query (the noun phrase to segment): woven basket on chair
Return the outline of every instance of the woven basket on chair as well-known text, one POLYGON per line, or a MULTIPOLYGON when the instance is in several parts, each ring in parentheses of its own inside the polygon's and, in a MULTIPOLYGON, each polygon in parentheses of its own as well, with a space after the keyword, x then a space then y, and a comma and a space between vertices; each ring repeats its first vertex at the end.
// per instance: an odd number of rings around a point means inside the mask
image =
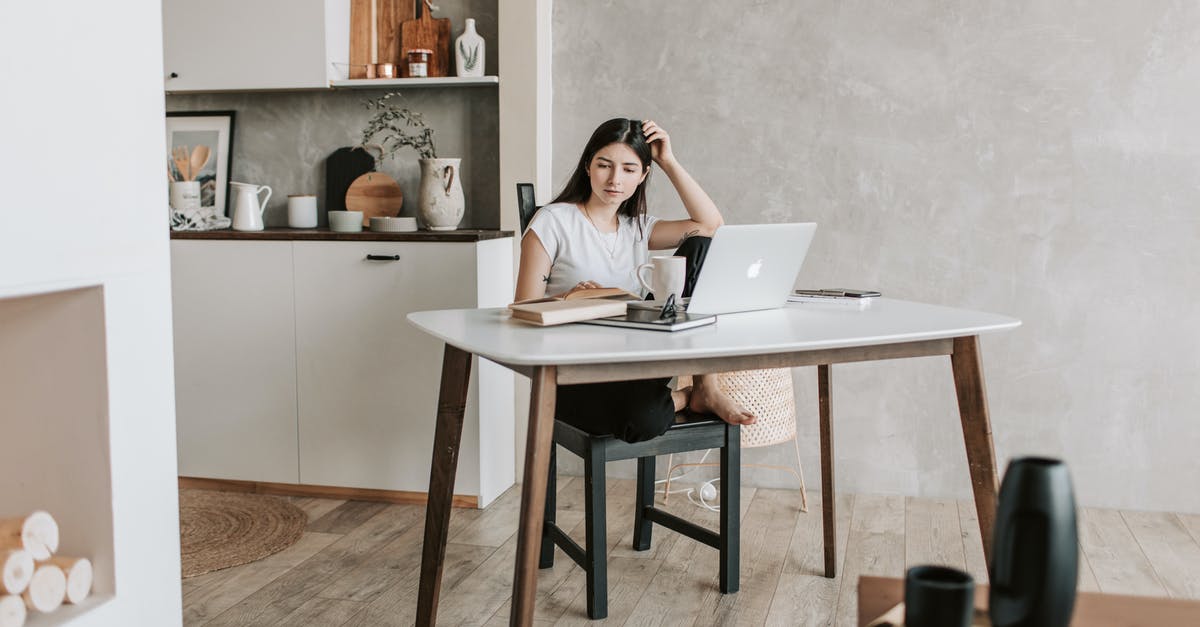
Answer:
MULTIPOLYGON (((797 437, 795 403, 791 370, 784 368, 751 370, 722 373, 717 376, 718 387, 735 402, 755 415, 757 419, 753 424, 741 425, 741 448, 751 448, 767 446, 792 440, 796 456, 796 468, 765 464, 742 464, 751 467, 771 468, 791 472, 799 481, 801 501, 801 511, 807 512, 807 493, 799 453, 797 437)), ((672 476, 677 468, 716 465, 712 463, 689 463, 673 464, 673 456, 668 456, 668 470, 664 495, 664 504, 669 497, 672 476)))
POLYGON ((741 448, 761 447, 787 441, 796 438, 796 418, 791 369, 761 369, 722 373, 718 375, 719 388, 734 401, 754 414, 757 418, 756 423, 741 426, 741 448))

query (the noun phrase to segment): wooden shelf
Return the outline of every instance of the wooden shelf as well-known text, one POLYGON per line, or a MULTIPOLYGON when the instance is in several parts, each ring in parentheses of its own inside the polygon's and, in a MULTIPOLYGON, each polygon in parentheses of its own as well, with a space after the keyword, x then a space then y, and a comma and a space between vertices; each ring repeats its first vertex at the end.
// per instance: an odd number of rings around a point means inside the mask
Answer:
POLYGON ((515 234, 511 231, 484 229, 458 229, 451 231, 374 232, 366 229, 360 232, 334 232, 326 228, 312 229, 296 229, 280 227, 272 227, 264 230, 247 232, 224 229, 208 231, 172 231, 170 236, 172 240, 191 239, 220 240, 275 240, 292 241, 307 240, 354 241, 407 241, 430 242, 473 242, 510 237, 515 234))
POLYGON ((413 88, 497 86, 499 81, 498 76, 484 76, 482 77, 445 77, 423 78, 371 79, 355 79, 330 81, 330 86, 335 89, 366 89, 389 88, 413 88))

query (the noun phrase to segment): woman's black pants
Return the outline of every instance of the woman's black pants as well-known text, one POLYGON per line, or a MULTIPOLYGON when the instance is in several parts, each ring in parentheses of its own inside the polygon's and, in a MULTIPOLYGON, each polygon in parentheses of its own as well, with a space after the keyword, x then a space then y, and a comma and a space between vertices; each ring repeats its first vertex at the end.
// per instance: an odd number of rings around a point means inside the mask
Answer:
MULTIPOLYGON (((556 418, 594 435, 611 435, 628 442, 637 442, 651 439, 665 432, 673 422, 675 413, 671 390, 668 386, 670 379, 656 379, 558 386, 556 401, 556 418)), ((686 257, 686 276, 683 297, 690 296, 707 253, 711 237, 689 237, 673 254, 686 257)))

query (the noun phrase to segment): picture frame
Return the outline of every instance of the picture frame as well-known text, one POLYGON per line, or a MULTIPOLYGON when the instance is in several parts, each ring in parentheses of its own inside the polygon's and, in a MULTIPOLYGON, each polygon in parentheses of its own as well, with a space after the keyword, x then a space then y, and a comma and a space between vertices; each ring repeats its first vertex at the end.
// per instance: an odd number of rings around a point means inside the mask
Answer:
POLYGON ((183 180, 187 177, 200 182, 201 209, 221 218, 228 213, 228 193, 232 159, 235 111, 172 111, 166 113, 166 163, 171 180, 183 180), (172 156, 173 151, 182 149, 184 155, 191 155, 200 144, 208 147, 209 155, 204 165, 195 172, 181 172, 172 156))

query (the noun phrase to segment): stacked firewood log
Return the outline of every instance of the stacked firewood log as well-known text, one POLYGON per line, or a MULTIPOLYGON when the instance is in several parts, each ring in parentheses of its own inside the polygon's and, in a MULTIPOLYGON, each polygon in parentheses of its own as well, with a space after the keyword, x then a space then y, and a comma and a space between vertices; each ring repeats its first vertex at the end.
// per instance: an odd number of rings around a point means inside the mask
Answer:
POLYGON ((13 518, 0 518, 0 627, 22 627, 28 610, 46 613, 56 611, 64 602, 75 604, 84 600, 91 591, 93 574, 91 562, 86 558, 55 555, 59 542, 59 529, 53 517, 45 511, 36 511, 27 515, 13 518))

